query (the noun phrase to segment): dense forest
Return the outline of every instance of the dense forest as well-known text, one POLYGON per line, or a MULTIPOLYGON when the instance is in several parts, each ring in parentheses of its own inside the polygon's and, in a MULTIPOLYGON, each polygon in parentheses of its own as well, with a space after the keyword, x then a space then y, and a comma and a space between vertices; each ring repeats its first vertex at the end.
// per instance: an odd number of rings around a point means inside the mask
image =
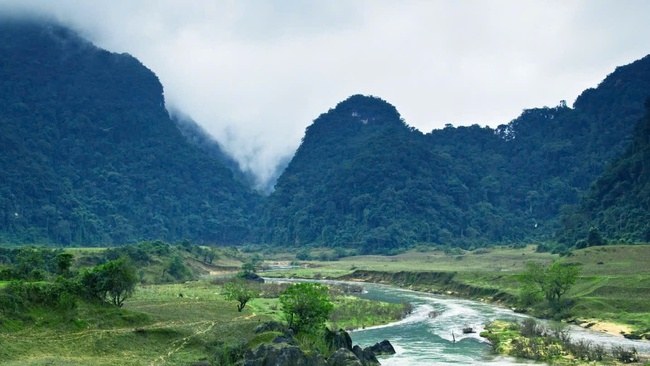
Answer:
POLYGON ((585 91, 570 109, 563 100, 557 106, 525 110, 518 119, 494 129, 475 125, 467 127, 448 127, 423 134, 407 125, 393 106, 378 98, 358 95, 351 97, 317 119, 307 129, 301 146, 277 183, 275 192, 266 200, 255 238, 261 242, 342 246, 358 249, 362 253, 391 252, 419 243, 458 246, 466 248, 502 243, 553 240, 560 226, 561 210, 578 203, 581 194, 604 169, 607 162, 624 151, 635 123, 643 113, 643 102, 650 92, 650 56, 636 62, 617 69, 596 88, 585 91))
POLYGON ((605 172, 596 179, 584 196, 579 205, 565 212, 562 217, 563 229, 560 233, 559 239, 563 242, 570 245, 574 243, 584 246, 604 244, 604 239, 597 241, 592 240, 580 241, 594 237, 603 237, 622 242, 650 242, 650 98, 646 102, 646 112, 644 117, 639 121, 634 130, 632 142, 623 155, 617 158, 606 168, 605 172))
POLYGON ((420 243, 468 248, 507 243, 560 240, 568 248, 587 238, 593 227, 606 238, 648 242, 647 125, 647 116, 637 125, 644 112, 644 102, 650 95, 650 56, 616 69, 595 88, 584 91, 570 108, 563 100, 557 106, 527 109, 515 120, 497 127, 446 127, 425 134, 406 124, 395 107, 377 97, 353 95, 316 119, 307 129, 300 146, 267 198, 254 190, 252 177, 239 171, 236 163, 196 123, 181 115, 171 118, 165 107, 163 89, 156 75, 129 54, 115 54, 98 48, 68 30, 55 25, 5 21, 0 24, 0 180, 0 244, 120 245, 149 240, 179 241, 183 239, 219 245, 248 243, 303 247, 316 245, 354 249, 361 253, 392 253, 420 243))
POLYGON ((4 21, 0 28, 0 135, 0 243, 51 243, 65 245, 106 245, 132 243, 147 239, 176 241, 187 238, 197 242, 237 243, 247 234, 250 220, 259 197, 217 159, 210 157, 185 139, 165 109, 162 86, 155 75, 130 55, 112 53, 99 49, 71 32, 58 26, 4 21))

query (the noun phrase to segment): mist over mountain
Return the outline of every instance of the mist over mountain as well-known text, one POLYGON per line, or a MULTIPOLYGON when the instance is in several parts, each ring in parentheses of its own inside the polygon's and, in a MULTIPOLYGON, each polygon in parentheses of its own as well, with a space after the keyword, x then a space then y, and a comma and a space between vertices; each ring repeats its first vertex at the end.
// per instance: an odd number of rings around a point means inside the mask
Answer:
POLYGON ((165 106, 162 86, 153 73, 128 54, 115 54, 97 48, 66 29, 52 24, 5 20, 0 26, 0 122, 0 241, 14 243, 53 243, 67 245, 108 245, 155 239, 174 241, 186 238, 199 242, 237 243, 247 234, 249 220, 259 198, 219 160, 211 157, 187 141, 170 118, 165 106))
POLYGON ((643 221, 648 211, 644 199, 645 157, 640 139, 648 135, 644 127, 633 128, 644 114, 643 102, 650 94, 650 56, 616 69, 595 88, 584 91, 571 108, 561 101, 557 106, 528 109, 512 122, 494 128, 477 126, 448 127, 425 134, 405 123, 395 106, 375 96, 353 95, 318 117, 307 129, 299 149, 279 174, 275 188, 260 186, 202 128, 178 111, 171 118, 165 106, 163 89, 156 75, 129 54, 115 54, 98 48, 61 26, 33 22, 3 21, 0 25, 0 172, 0 243, 47 243, 61 245, 116 245, 154 239, 173 241, 188 239, 199 243, 220 244, 250 243, 299 248, 320 245, 353 249, 361 253, 392 253, 420 244, 469 248, 505 243, 554 240, 558 236, 568 247, 584 237, 590 225, 602 226, 604 235, 633 241, 648 240, 643 223, 628 219, 611 220, 630 210, 643 221), (610 212, 606 205, 614 202, 618 208, 610 212))

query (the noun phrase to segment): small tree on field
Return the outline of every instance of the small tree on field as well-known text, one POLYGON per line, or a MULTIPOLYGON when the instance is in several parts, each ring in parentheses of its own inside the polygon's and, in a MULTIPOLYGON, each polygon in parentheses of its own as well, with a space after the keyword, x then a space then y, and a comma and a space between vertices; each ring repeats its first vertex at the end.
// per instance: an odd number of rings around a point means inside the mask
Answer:
POLYGON ((329 297, 329 289, 326 285, 313 283, 298 283, 288 287, 280 297, 281 308, 287 319, 289 327, 297 333, 304 332, 310 332, 323 326, 333 309, 333 305, 329 297))
POLYGON ((563 264, 557 261, 555 261, 548 267, 536 262, 527 262, 526 269, 520 276, 522 301, 527 305, 534 303, 535 299, 544 297, 553 309, 559 310, 563 307, 562 298, 575 282, 579 273, 580 269, 573 265, 563 264))
POLYGON ((237 309, 240 313, 247 303, 251 300, 259 296, 259 292, 253 289, 244 281, 240 280, 226 283, 223 291, 225 295, 226 300, 238 302, 237 309))
POLYGON ((108 301, 119 307, 121 307, 126 299, 132 295, 138 281, 138 277, 134 268, 128 261, 123 258, 106 262, 105 264, 96 266, 91 269, 85 269, 81 274, 80 282, 88 298, 103 301, 108 301))

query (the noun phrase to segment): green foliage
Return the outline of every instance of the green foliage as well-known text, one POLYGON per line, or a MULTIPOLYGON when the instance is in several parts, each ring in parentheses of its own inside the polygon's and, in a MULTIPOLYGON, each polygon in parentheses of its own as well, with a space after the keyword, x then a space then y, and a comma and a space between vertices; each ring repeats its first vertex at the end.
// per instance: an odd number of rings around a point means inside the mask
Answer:
POLYGON ((580 268, 574 265, 569 265, 554 261, 549 267, 537 262, 530 262, 526 263, 526 269, 520 276, 520 300, 525 305, 533 305, 543 296, 552 310, 557 313, 566 307, 566 303, 562 301, 563 297, 575 282, 580 271, 580 268))
POLYGON ((129 54, 115 54, 99 49, 70 31, 58 26, 17 21, 3 21, 0 27, 0 111, 0 243, 40 243, 73 246, 121 245, 146 240, 178 241, 187 238, 198 243, 239 243, 246 237, 259 196, 232 175, 232 170, 185 139, 166 110, 162 87, 156 75, 129 54))
POLYGON ((650 242, 650 167, 648 163, 650 158, 650 98, 646 103, 646 115, 638 121, 634 130, 632 142, 624 153, 607 166, 606 170, 598 177, 584 196, 579 205, 565 211, 562 217, 563 228, 559 233, 559 239, 569 245, 575 243, 577 248, 605 244, 604 236, 618 241, 634 243, 643 242, 650 242))
MULTIPOLYGON (((183 281, 191 279, 193 276, 191 271, 184 263, 182 258, 179 254, 175 254, 167 261, 164 268, 165 274, 172 277, 168 282, 177 281, 183 281)), ((163 280, 167 280, 167 276, 163 276, 163 280)))
POLYGON ((20 281, 13 281, 0 290, 0 313, 8 317, 21 317, 28 313, 29 310, 35 308, 42 308, 62 311, 74 309, 76 306, 78 288, 74 282, 66 280, 52 282, 40 282, 32 283, 20 281))
POLYGON ((60 250, 56 250, 27 246, 20 248, 0 248, 0 257, 5 264, 0 266, 0 280, 17 280, 40 281, 59 275, 71 275, 69 268, 72 259, 69 254, 60 250), (67 266, 68 271, 62 270, 67 266))
POLYGON ((486 331, 480 334, 489 340, 496 352, 516 357, 548 362, 555 365, 599 364, 604 361, 608 364, 617 361, 625 363, 639 362, 635 347, 627 348, 620 346, 612 346, 611 358, 607 353, 604 345, 585 340, 572 340, 567 330, 562 328, 550 329, 540 324, 534 318, 527 318, 520 324, 497 321, 487 325, 486 331))
POLYGON ((226 283, 223 288, 223 292, 226 300, 238 302, 237 308, 238 312, 241 312, 247 303, 260 295, 259 291, 252 288, 250 284, 245 281, 241 280, 237 280, 226 283))
POLYGON ((297 333, 307 332, 308 333, 322 329, 329 316, 333 309, 333 305, 329 297, 329 289, 325 284, 307 283, 291 284, 280 297, 281 308, 285 315, 288 322, 289 327, 297 333))
MULTIPOLYGON (((650 56, 619 69, 605 79, 598 88, 585 91, 570 109, 563 102, 557 106, 525 110, 520 117, 495 129, 480 126, 458 127, 450 126, 424 134, 406 125, 394 107, 379 98, 354 95, 320 116, 307 128, 302 144, 276 184, 276 189, 264 203, 261 220, 254 230, 253 241, 300 248, 306 245, 355 248, 359 253, 394 254, 406 248, 425 243, 468 249, 501 243, 505 244, 552 239, 560 226, 560 210, 578 202, 580 195, 603 170, 606 163, 621 153, 632 130, 631 122, 642 116, 642 107, 650 82, 650 56)), ((638 222, 648 222, 646 209, 633 212, 616 212, 621 217, 637 216, 638 222)), ((639 202, 646 202, 639 194, 639 202)))
POLYGON ((85 297, 90 300, 103 301, 108 301, 117 307, 121 307, 126 299, 132 295, 138 280, 135 269, 127 260, 121 258, 89 269, 85 268, 80 275, 80 283, 85 297))

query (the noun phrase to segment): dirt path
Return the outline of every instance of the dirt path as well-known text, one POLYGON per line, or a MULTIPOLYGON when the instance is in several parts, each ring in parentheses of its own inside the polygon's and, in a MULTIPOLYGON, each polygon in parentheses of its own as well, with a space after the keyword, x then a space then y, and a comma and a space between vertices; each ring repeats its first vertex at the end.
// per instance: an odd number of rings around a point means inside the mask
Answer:
POLYGON ((173 342, 170 350, 169 350, 166 355, 159 356, 156 360, 149 364, 151 366, 161 365, 165 363, 167 358, 171 357, 172 355, 181 350, 186 346, 190 339, 208 332, 215 326, 216 322, 212 321, 201 321, 196 323, 208 324, 204 329, 197 329, 193 334, 173 342))

